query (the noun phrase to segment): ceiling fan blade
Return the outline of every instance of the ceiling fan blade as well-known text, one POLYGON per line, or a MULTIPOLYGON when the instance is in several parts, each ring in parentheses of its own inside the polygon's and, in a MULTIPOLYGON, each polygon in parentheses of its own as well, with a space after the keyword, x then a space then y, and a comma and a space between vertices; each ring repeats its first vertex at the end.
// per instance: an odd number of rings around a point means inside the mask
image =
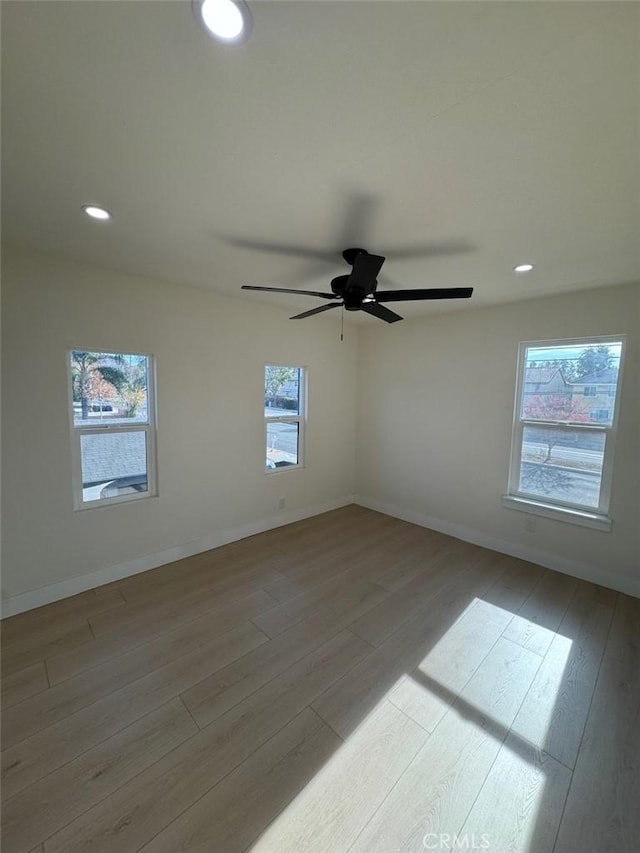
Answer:
POLYGON ((436 288, 432 289, 399 290, 393 291, 380 291, 376 293, 376 300, 379 302, 391 302, 406 301, 429 300, 459 298, 470 298, 473 292, 473 288, 436 288))
POLYGON ((357 191, 344 197, 342 222, 336 235, 336 245, 353 246, 367 245, 367 241, 372 233, 376 214, 381 200, 368 191, 357 191))
POLYGON ((386 256, 394 260, 455 255, 467 253, 473 251, 475 247, 469 242, 462 240, 447 240, 443 241, 411 245, 403 247, 399 246, 394 248, 390 247, 386 248, 386 256))
POLYGON ((363 311, 389 323, 393 323, 403 319, 401 316, 383 306, 372 301, 370 302, 363 302, 361 309, 363 311))
POLYGON ((312 316, 319 313, 338 307, 342 307, 342 302, 338 303, 334 303, 326 305, 322 305, 316 308, 290 317, 290 319, 301 319, 312 316))
POLYGON ((375 288, 378 273, 385 261, 385 257, 364 252, 356 256, 346 287, 351 290, 359 290, 366 294, 372 292, 375 288))
POLYGON ((223 238, 228 244, 241 248, 268 253, 277 254, 308 259, 322 260, 334 264, 341 261, 339 253, 320 250, 308 247, 258 241, 248 240, 240 238, 223 238))
POLYGON ((240 289, 265 292, 272 292, 308 295, 320 298, 329 299, 336 299, 340 297, 334 293, 319 292, 303 290, 284 288, 265 286, 242 285, 240 289))

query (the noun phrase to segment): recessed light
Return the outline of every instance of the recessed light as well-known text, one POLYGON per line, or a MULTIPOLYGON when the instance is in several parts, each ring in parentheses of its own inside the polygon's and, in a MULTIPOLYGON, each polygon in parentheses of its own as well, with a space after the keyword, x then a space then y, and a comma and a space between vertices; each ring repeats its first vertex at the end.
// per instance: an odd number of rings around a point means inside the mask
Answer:
POLYGON ((251 18, 249 10, 244 0, 192 0, 192 9, 197 21, 205 30, 208 34, 218 41, 227 44, 239 44, 248 38, 251 27, 251 18))
POLYGON ((111 213, 104 208, 96 205, 83 205, 82 209, 89 217, 100 220, 107 220, 111 219, 111 213))
POLYGON ((517 273, 522 273, 531 271, 533 269, 533 265, 529 263, 524 263, 516 266, 512 269, 517 273))

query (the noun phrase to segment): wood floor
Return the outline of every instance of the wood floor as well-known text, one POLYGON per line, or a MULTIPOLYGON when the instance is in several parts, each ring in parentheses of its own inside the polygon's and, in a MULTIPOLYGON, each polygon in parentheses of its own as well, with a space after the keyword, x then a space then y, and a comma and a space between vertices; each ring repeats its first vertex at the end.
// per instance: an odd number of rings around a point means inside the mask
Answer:
POLYGON ((9 619, 3 623, 2 804, 4 853, 242 853, 361 853, 485 848, 490 853, 637 853, 640 834, 640 601, 358 507, 352 506, 235 543, 9 619))

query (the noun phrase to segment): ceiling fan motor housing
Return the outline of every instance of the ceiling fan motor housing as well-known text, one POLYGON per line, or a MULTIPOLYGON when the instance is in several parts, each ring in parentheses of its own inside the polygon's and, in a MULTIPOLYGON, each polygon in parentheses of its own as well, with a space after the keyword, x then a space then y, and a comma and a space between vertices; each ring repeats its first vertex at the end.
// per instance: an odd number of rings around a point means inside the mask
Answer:
POLYGON ((345 294, 344 301, 344 308, 348 311, 359 311, 362 307, 363 301, 365 294, 360 291, 354 291, 350 290, 345 294))
POLYGON ((345 288, 349 275, 341 275, 336 277, 331 280, 331 289, 333 292, 335 294, 342 297, 344 296, 345 288))
POLYGON ((369 295, 359 288, 347 288, 347 283, 350 277, 349 275, 342 275, 331 280, 331 288, 334 293, 344 299, 344 308, 349 311, 356 311, 361 309, 363 298, 369 295))

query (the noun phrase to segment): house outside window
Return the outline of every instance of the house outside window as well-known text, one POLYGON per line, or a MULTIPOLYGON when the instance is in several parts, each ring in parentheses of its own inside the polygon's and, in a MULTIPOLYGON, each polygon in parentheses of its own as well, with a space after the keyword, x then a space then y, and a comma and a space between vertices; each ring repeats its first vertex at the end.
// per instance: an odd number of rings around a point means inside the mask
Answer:
POLYGON ((266 365, 264 371, 264 401, 266 460, 266 473, 304 467, 304 438, 306 414, 306 398, 307 372, 305 368, 297 366, 266 365))
POLYGON ((75 349, 68 352, 70 414, 72 450, 74 509, 84 509, 144 498, 156 494, 155 366, 152 355, 75 349))
POLYGON ((572 340, 522 343, 520 349, 508 493, 503 500, 505 506, 607 529, 611 523, 608 515, 624 341, 623 335, 613 338, 591 338, 572 340))

